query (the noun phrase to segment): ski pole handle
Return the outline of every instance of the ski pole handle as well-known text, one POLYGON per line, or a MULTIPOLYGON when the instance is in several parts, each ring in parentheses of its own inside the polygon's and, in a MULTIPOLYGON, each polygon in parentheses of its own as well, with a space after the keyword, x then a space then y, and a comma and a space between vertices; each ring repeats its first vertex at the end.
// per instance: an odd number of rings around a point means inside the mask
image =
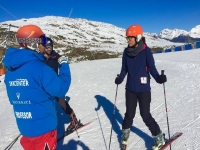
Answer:
POLYGON ((164 75, 164 70, 161 70, 161 75, 164 75))
POLYGON ((117 74, 117 78, 118 77, 121 75, 117 74))

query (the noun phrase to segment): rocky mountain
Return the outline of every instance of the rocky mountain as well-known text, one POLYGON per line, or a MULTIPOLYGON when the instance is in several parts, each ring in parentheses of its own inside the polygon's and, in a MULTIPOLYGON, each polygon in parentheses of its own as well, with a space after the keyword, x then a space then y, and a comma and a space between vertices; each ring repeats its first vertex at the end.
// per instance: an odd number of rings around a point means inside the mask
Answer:
POLYGON ((176 29, 173 30, 167 29, 162 30, 158 36, 160 38, 170 40, 172 42, 190 43, 198 41, 200 41, 200 25, 195 26, 197 27, 192 28, 189 32, 184 30, 176 29))

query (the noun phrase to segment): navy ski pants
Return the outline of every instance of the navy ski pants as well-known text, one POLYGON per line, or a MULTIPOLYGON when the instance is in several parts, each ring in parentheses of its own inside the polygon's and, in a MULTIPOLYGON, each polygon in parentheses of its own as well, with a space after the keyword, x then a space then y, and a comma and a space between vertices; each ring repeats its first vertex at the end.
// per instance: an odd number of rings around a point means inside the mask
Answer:
POLYGON ((152 135, 154 136, 158 135, 161 131, 159 126, 155 120, 152 116, 150 112, 151 95, 151 91, 141 92, 135 93, 130 91, 126 89, 126 94, 125 92, 126 100, 126 111, 125 116, 123 122, 122 129, 126 129, 131 128, 132 124, 133 124, 133 120, 135 116, 136 111, 137 103, 138 102, 140 110, 140 114, 144 122, 149 129, 152 135))
POLYGON ((63 98, 56 98, 56 99, 63 110, 64 110, 67 115, 72 115, 70 114, 74 111, 73 110, 70 106, 68 102, 68 101, 65 100, 65 97, 61 97, 63 98))

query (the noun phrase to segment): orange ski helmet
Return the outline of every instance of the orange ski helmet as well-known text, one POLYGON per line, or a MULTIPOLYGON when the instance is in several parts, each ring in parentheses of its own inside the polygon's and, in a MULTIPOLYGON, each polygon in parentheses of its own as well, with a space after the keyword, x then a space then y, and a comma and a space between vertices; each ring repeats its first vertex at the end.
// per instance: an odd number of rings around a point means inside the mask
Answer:
POLYGON ((128 37, 133 36, 131 37, 136 37, 136 42, 139 42, 141 39, 143 35, 143 31, 141 26, 136 24, 135 24, 133 25, 132 25, 129 27, 128 28, 126 31, 126 36, 128 37))
POLYGON ((43 31, 37 26, 35 25, 26 25, 24 26, 23 26, 20 28, 19 29, 17 32, 17 38, 38 38, 44 35, 43 31))
POLYGON ((46 43, 46 38, 44 33, 43 32, 38 26, 34 25, 24 25, 26 26, 22 26, 17 32, 17 39, 19 44, 23 47, 27 47, 27 45, 31 45, 41 43, 45 45, 46 43))

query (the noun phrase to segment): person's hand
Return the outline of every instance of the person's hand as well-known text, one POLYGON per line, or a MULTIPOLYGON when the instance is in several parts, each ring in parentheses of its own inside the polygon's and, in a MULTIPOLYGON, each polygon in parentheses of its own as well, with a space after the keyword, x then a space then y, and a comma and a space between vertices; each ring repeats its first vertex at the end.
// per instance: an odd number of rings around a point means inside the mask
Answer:
POLYGON ((117 85, 122 83, 122 80, 118 75, 115 80, 115 84, 117 84, 117 85))
POLYGON ((68 63, 68 58, 64 56, 60 56, 62 57, 59 57, 58 62, 61 66, 62 63, 68 63))
POLYGON ((158 83, 160 83, 161 84, 167 82, 167 78, 166 75, 162 74, 159 76, 158 83))

